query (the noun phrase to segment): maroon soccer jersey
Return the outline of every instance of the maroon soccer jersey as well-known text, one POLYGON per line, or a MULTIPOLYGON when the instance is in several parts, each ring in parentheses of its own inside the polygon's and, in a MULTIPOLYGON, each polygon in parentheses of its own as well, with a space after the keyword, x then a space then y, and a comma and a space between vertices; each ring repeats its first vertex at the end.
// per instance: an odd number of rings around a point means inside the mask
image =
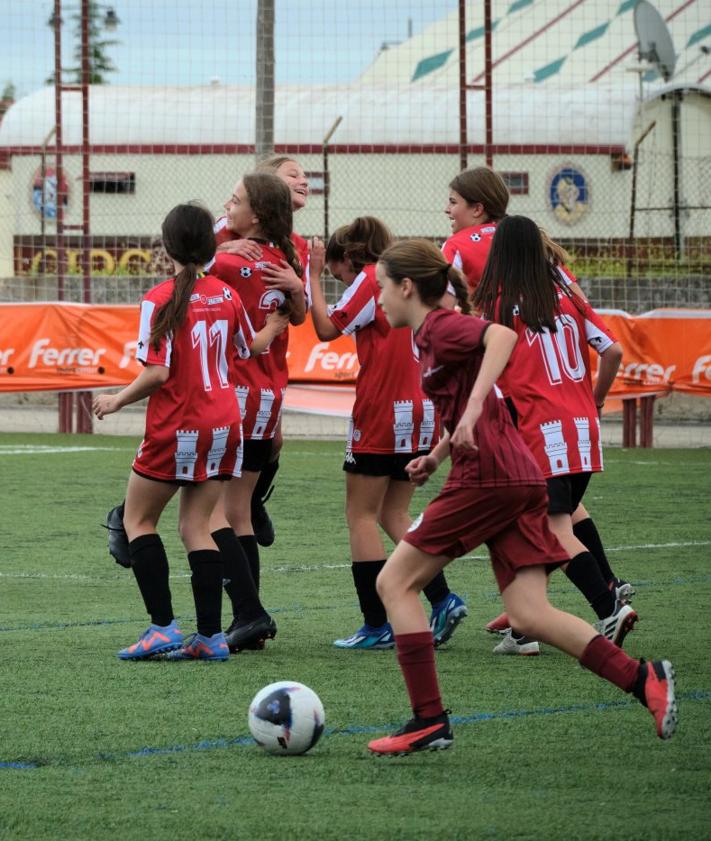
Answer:
POLYGON ((533 332, 515 314, 513 327, 520 337, 499 383, 512 400, 519 416, 518 427, 546 477, 601 471, 603 467, 599 420, 593 397, 588 345, 601 354, 616 340, 590 305, 580 299, 573 300, 559 291, 560 311, 556 318, 556 331, 533 332))
POLYGON ((144 438, 134 461, 136 472, 152 478, 175 481, 201 481, 216 475, 239 475, 241 463, 240 413, 229 374, 230 355, 248 356, 251 329, 238 295, 218 279, 209 275, 197 278, 184 321, 172 335, 164 336, 156 349, 149 339, 156 316, 173 293, 174 279, 169 279, 151 289, 142 300, 137 358, 146 365, 161 365, 170 368, 169 380, 149 397, 144 438))
POLYGON ((352 412, 348 449, 352 452, 384 454, 427 452, 432 446, 436 426, 434 405, 422 392, 417 352, 410 329, 392 329, 378 301, 380 291, 375 278, 375 265, 367 265, 349 286, 337 304, 329 308, 330 319, 339 331, 347 335, 354 335, 360 367, 356 384, 356 396, 352 412))
MULTIPOLYGON (((428 314, 414 338, 421 354, 422 386, 425 394, 432 399, 447 430, 451 433, 461 418, 480 368, 484 352, 483 337, 490 324, 480 318, 462 315, 452 310, 436 309, 428 314)), ((474 428, 475 450, 451 448, 452 467, 447 482, 447 487, 490 487, 520 485, 539 485, 545 483, 542 474, 515 428, 500 393, 494 388, 486 397, 481 415, 474 428)))
MULTIPOLYGON (((257 356, 245 359, 234 356, 233 374, 243 422, 243 435, 246 440, 273 438, 282 409, 284 393, 288 380, 287 356, 288 328, 273 340, 269 348, 257 356)), ((262 256, 258 261, 253 261, 239 255, 219 253, 212 268, 213 273, 239 293, 250 320, 254 333, 261 331, 266 322, 267 315, 285 302, 284 292, 266 286, 262 278, 262 269, 266 263, 280 265, 280 261, 285 259, 283 252, 272 244, 261 242, 262 256)))
POLYGON ((496 229, 496 222, 490 221, 481 225, 466 227, 449 237, 442 246, 442 252, 447 260, 464 274, 471 293, 475 290, 481 280, 496 229))

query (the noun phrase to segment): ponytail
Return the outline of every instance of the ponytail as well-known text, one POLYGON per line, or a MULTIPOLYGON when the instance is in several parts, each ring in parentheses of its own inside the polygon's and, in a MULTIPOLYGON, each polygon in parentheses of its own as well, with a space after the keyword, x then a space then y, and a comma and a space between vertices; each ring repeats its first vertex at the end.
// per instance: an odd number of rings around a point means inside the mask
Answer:
POLYGON ((445 259, 442 253, 431 241, 422 239, 414 239, 397 242, 388 247, 380 256, 380 262, 384 267, 388 277, 399 286, 405 278, 409 278, 416 287, 420 298, 424 304, 434 306, 439 302, 448 290, 448 285, 452 286, 462 313, 469 314, 470 308, 466 285, 460 272, 445 259))
POLYGON ((327 245, 325 257, 327 262, 349 260, 354 270, 359 271, 366 266, 377 262, 380 256, 393 241, 393 235, 387 226, 378 218, 369 216, 363 216, 355 219, 352 223, 340 227, 333 233, 327 245))
POLYGON ((157 352, 159 348, 161 339, 166 335, 173 334, 185 319, 189 302, 198 274, 197 266, 193 263, 187 263, 175 278, 172 295, 168 302, 161 307, 154 321, 149 340, 157 352))

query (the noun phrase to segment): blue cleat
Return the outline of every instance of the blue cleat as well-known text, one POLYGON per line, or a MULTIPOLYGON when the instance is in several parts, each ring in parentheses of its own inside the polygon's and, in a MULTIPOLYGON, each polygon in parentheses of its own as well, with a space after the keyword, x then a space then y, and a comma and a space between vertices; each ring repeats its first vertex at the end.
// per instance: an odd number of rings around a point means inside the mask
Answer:
POLYGON ((338 639, 333 642, 333 646, 343 649, 360 649, 381 650, 394 648, 395 644, 392 628, 388 622, 379 627, 375 627, 365 624, 350 637, 345 639, 338 639))
POLYGON ((432 631, 435 648, 448 641, 461 621, 468 615, 468 610, 462 599, 454 593, 450 592, 446 598, 433 605, 430 620, 430 627, 432 631))
POLYGON ((178 627, 175 619, 167 626, 161 626, 153 624, 146 630, 136 643, 118 652, 118 658, 125 660, 135 660, 148 659, 180 648, 183 643, 183 633, 178 627))
POLYGON ((191 634, 179 649, 170 653, 166 658, 172 660, 201 660, 224 661, 229 659, 229 649, 223 632, 219 632, 209 637, 198 633, 191 634))

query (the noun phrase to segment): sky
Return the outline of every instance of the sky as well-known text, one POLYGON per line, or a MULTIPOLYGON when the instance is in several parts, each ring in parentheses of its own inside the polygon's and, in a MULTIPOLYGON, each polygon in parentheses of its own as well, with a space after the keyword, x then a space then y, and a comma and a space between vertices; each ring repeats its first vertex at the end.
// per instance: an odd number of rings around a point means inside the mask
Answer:
MULTIPOLYGON (((121 42, 105 50, 119 71, 109 75, 110 83, 128 85, 203 85, 218 80, 223 84, 254 84, 256 0, 117 0, 101 4, 103 11, 111 5, 121 21, 117 31, 102 36, 121 42)), ((410 27, 413 35, 457 8, 455 0, 276 0, 276 83, 320 84, 347 82, 357 77, 374 59, 384 42, 406 40, 410 27)), ((12 81, 18 98, 38 89, 53 72, 53 32, 47 24, 54 6, 53 0, 0 0, 0 19, 3 23, 0 56, 0 88, 12 81)), ((76 66, 73 54, 76 40, 72 16, 79 11, 79 0, 63 0, 63 67, 76 66)))

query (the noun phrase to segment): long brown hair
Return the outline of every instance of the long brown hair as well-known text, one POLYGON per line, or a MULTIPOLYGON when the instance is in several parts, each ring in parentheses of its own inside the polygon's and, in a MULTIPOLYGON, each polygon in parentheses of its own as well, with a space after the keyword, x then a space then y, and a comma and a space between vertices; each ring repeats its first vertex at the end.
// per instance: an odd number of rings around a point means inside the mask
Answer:
POLYGON ((569 263, 571 259, 569 254, 560 244, 553 240, 547 232, 543 228, 539 228, 545 252, 550 262, 557 266, 569 263))
POLYGON ((283 155, 273 155, 262 160, 258 163, 255 169, 255 172, 259 172, 276 174, 280 167, 287 162, 298 164, 298 161, 289 156, 283 155))
POLYGON ((449 284, 454 288, 458 304, 464 314, 470 312, 467 288, 460 271, 446 261, 442 253, 431 241, 422 239, 412 239, 394 243, 381 254, 379 262, 383 265, 388 276, 399 286, 407 276, 415 285, 422 302, 428 305, 436 305, 446 292, 449 284))
POLYGON ((299 277, 303 277, 303 270, 294 246, 290 238, 293 226, 293 214, 291 193, 285 182, 276 175, 265 172, 256 172, 244 175, 242 182, 247 193, 252 211, 259 221, 259 227, 265 238, 273 242, 284 254, 287 260, 299 277))
POLYGON ((562 283, 558 272, 545 249, 540 230, 534 221, 524 216, 508 216, 498 224, 481 281, 474 294, 473 305, 480 308, 486 318, 496 321, 508 327, 512 327, 515 309, 523 322, 532 330, 541 333, 545 327, 552 331, 556 331, 555 319, 560 310, 559 301, 559 291, 568 296, 580 310, 581 305, 562 283))
POLYGON ((354 270, 359 271, 365 266, 377 262, 381 254, 393 241, 393 236, 389 229, 380 219, 370 216, 357 217, 352 223, 338 227, 331 236, 326 249, 325 258, 326 262, 349 260, 354 270))
POLYGON ((216 250, 213 218, 209 211, 200 204, 191 202, 174 207, 167 215, 162 225, 162 243, 168 255, 184 267, 175 277, 173 291, 170 299, 159 310, 154 321, 149 341, 157 351, 162 337, 174 333, 185 319, 189 302, 200 268, 212 259, 216 250))
POLYGON ((460 172, 449 184, 449 188, 457 193, 470 205, 481 203, 490 220, 497 221, 505 217, 509 199, 509 192, 501 176, 488 167, 477 167, 460 172))

